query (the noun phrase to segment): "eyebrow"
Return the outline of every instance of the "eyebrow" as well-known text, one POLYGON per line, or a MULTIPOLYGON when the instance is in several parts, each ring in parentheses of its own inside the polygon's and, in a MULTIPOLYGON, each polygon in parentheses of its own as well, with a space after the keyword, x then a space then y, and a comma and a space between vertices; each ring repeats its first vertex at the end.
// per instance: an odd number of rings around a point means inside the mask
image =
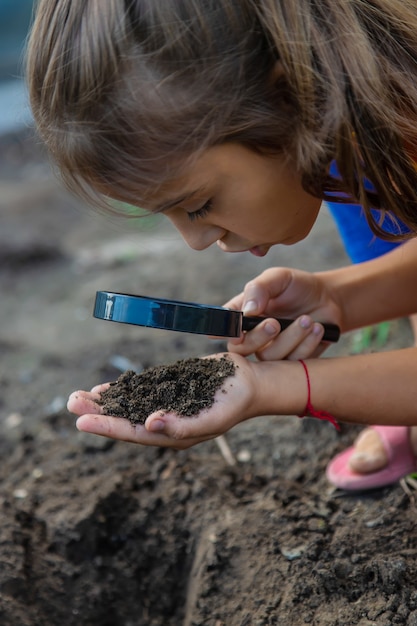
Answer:
POLYGON ((170 209, 176 205, 188 200, 194 196, 204 188, 200 188, 188 193, 187 193, 168 202, 158 206, 152 210, 152 213, 160 213, 170 209))

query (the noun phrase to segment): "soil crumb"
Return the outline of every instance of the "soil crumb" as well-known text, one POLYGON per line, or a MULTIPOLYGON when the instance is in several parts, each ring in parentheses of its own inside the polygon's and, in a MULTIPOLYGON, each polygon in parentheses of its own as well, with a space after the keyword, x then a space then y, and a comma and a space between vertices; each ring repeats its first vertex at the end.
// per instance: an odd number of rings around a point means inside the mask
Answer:
POLYGON ((128 419, 133 424, 143 423, 150 414, 159 410, 174 411, 180 416, 189 417, 196 415, 203 409, 213 406, 215 394, 222 386, 226 378, 234 376, 236 367, 233 361, 226 355, 218 359, 208 358, 191 358, 180 360, 171 365, 164 365, 149 368, 139 374, 131 370, 125 372, 102 393, 100 403, 105 414, 128 419))

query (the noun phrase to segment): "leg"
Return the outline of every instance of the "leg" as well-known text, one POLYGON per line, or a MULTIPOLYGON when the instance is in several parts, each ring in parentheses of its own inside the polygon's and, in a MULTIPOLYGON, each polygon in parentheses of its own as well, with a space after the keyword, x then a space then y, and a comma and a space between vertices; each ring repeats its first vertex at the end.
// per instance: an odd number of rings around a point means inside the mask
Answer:
POLYGON ((326 474, 329 481, 336 486, 345 490, 360 491, 381 487, 392 484, 416 470, 416 457, 411 445, 410 428, 403 426, 372 426, 372 432, 379 437, 378 443, 382 445, 386 458, 384 466, 376 471, 365 473, 360 473, 352 470, 350 466, 350 460, 357 451, 354 446, 337 455, 327 467, 326 474))

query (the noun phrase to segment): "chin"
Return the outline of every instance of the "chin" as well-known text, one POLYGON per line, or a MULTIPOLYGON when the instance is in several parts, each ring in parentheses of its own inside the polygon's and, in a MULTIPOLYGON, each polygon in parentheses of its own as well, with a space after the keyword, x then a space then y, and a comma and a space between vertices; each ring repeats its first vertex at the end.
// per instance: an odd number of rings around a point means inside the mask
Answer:
POLYGON ((287 239, 281 242, 282 244, 287 246, 292 245, 293 245, 302 241, 310 234, 311 230, 311 228, 309 228, 309 229, 302 233, 287 239))

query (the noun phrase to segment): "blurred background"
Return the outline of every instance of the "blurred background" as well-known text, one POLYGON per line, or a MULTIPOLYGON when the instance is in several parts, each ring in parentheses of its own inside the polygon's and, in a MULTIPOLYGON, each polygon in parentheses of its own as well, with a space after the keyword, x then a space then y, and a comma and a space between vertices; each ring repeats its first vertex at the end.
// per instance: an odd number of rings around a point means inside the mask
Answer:
POLYGON ((23 56, 26 37, 31 19, 34 2, 33 0, 0 0, 0 133, 12 132, 29 123, 31 118, 27 101, 25 87, 23 79, 23 56))

